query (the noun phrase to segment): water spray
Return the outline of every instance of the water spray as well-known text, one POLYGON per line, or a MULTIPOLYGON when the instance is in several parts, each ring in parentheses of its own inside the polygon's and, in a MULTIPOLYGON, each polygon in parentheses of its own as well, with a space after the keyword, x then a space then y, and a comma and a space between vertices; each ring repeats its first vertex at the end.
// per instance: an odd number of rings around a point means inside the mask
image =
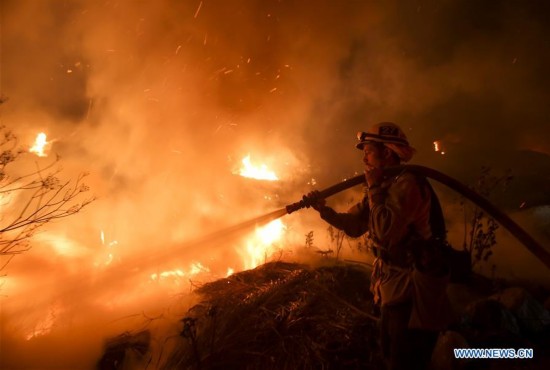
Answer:
MULTIPOLYGON (((424 166, 416 165, 402 165, 383 169, 386 177, 394 177, 406 172, 432 179, 450 188, 476 204, 505 228, 515 237, 550 270, 550 253, 546 250, 523 229, 509 217, 485 198, 457 180, 438 171, 424 166)), ((194 248, 235 237, 247 232, 252 228, 262 226, 272 221, 309 206, 307 197, 297 202, 290 204, 285 207, 242 222, 234 225, 183 243, 175 247, 160 251, 146 258, 141 257, 125 261, 124 266, 134 269, 147 268, 175 255, 182 257, 186 255, 193 254, 194 248)), ((319 191, 319 197, 326 198, 358 185, 365 183, 365 176, 361 174, 319 191)))

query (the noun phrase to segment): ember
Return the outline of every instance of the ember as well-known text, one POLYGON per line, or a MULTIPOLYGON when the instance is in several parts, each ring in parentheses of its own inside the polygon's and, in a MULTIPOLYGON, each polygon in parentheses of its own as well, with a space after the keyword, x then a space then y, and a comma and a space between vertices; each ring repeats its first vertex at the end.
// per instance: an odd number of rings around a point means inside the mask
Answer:
POLYGON ((439 152, 440 152, 441 155, 444 155, 445 153, 446 152, 442 150, 442 145, 440 141, 435 141, 433 142, 434 146, 434 151, 439 152))

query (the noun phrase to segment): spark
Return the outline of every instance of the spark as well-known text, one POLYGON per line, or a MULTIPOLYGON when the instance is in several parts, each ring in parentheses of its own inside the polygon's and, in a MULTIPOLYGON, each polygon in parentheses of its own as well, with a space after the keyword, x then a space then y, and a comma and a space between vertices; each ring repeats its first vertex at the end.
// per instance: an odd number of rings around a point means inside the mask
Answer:
POLYGON ((203 3, 201 0, 196 11, 194 15, 194 18, 197 18, 202 6, 202 2, 203 3))

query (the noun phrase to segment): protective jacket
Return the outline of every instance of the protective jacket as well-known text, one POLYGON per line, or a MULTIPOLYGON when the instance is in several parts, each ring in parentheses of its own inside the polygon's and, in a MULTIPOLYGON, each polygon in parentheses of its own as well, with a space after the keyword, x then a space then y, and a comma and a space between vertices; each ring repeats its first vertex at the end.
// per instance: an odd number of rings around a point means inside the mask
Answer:
POLYGON ((346 213, 339 213, 328 207, 322 207, 319 211, 322 218, 335 227, 344 231, 348 236, 357 237, 367 233, 370 246, 375 258, 371 280, 371 290, 375 298, 375 302, 385 306, 411 301, 414 305, 408 327, 433 330, 443 329, 451 318, 450 306, 446 294, 448 275, 438 276, 425 273, 416 268, 413 252, 413 247, 431 239, 432 235, 432 223, 430 217, 432 197, 435 195, 426 179, 405 172, 397 176, 384 180, 380 186, 368 191, 360 203, 355 205, 346 213))

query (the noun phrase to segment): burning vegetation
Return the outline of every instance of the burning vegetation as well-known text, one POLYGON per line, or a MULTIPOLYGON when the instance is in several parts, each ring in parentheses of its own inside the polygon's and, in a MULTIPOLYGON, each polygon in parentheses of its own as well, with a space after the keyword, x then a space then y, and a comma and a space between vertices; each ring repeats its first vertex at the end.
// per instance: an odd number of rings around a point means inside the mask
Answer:
POLYGON ((264 164, 256 165, 252 164, 250 155, 248 155, 242 159, 242 165, 240 169, 236 173, 241 176, 261 180, 275 181, 279 180, 278 176, 264 164))
MULTIPOLYGON (((178 333, 168 337, 152 339, 152 333, 147 329, 124 333, 107 341, 97 368, 102 370, 123 368, 128 365, 165 370, 184 369, 384 369, 378 338, 378 318, 369 289, 370 269, 361 264, 344 263, 329 259, 323 259, 314 265, 283 262, 272 262, 214 281, 197 286, 195 292, 201 301, 179 318, 178 333)), ((431 362, 432 369, 479 369, 490 364, 506 370, 522 369, 527 360, 458 360, 449 355, 453 348, 533 348, 536 357, 529 361, 529 369, 545 370, 550 363, 550 357, 545 349, 549 344, 550 316, 538 299, 544 298, 540 291, 494 283, 478 274, 472 277, 467 287, 456 285, 450 290, 453 305, 458 315, 449 330, 440 334, 431 362)))
MULTIPOLYGON (((316 367, 343 361, 351 367, 378 363, 368 310, 364 269, 341 263, 350 253, 369 263, 364 240, 350 240, 337 231, 313 221, 307 211, 284 218, 285 210, 254 218, 299 197, 308 190, 362 170, 350 135, 371 122, 390 119, 403 123, 423 162, 469 179, 481 161, 497 161, 523 170, 528 186, 515 187, 513 211, 532 212, 534 206, 547 207, 535 216, 548 224, 548 114, 547 51, 547 2, 410 2, 321 1, 311 2, 250 0, 206 1, 114 1, 2 0, 0 124, 12 127, 20 142, 6 129, 0 136, 0 338, 0 367, 8 369, 90 367, 104 354, 104 366, 132 368, 222 365, 222 356, 236 362, 238 342, 253 349, 239 354, 256 367, 316 367), (316 258, 337 263, 319 268, 282 262, 300 260, 305 236, 306 262, 316 258), (146 322, 168 322, 160 333, 132 318, 144 316, 146 322), (538 155, 515 161, 519 149, 538 155), (341 286, 356 283, 357 297, 341 286), (503 146, 510 150, 510 157, 499 156, 503 146), (186 312, 195 298, 204 302, 186 312), (107 337, 106 350, 100 348, 107 337)), ((468 249, 484 267, 500 256, 502 264, 510 266, 510 275, 549 281, 542 264, 500 235, 500 229, 484 215, 475 212, 466 222, 473 222, 468 249)), ((341 196, 335 202, 343 211, 361 196, 359 191, 341 196)), ((489 303, 488 320, 502 314, 489 303)), ((459 226, 453 228, 458 240, 466 232, 459 226)), ((452 209, 457 199, 445 203, 452 209)))
POLYGON ((169 357, 164 365, 164 369, 202 367, 212 369, 233 368, 256 369, 313 369, 322 367, 379 369, 381 365, 376 348, 376 322, 368 315, 371 298, 368 288, 368 273, 366 269, 354 266, 329 266, 312 269, 302 265, 279 262, 274 262, 201 286, 197 291, 205 300, 192 308, 182 320, 183 327, 179 347, 169 357))
MULTIPOLYGON (((368 314, 372 300, 368 287, 368 271, 363 267, 352 265, 331 265, 312 269, 304 265, 280 262, 273 262, 201 286, 196 291, 204 300, 192 308, 182 320, 180 336, 165 342, 165 353, 150 366, 161 369, 260 369, 310 369, 327 368, 380 369, 382 365, 376 342, 376 318, 368 314)), ((127 352, 116 351, 120 346, 120 339, 116 345, 108 346, 105 354, 100 363, 100 369, 108 369, 114 362, 123 363, 127 352)), ((126 337, 126 344, 134 341, 133 337, 126 337)))
POLYGON ((90 189, 83 181, 87 174, 81 174, 73 181, 60 178, 59 158, 46 163, 35 163, 34 168, 29 168, 29 161, 27 157, 30 153, 35 154, 39 157, 46 157, 45 148, 48 143, 44 133, 38 134, 35 142, 27 151, 18 147, 18 139, 11 131, 4 127, 0 127, 0 133, 3 139, 0 143, 0 208, 2 215, 0 222, 0 255, 1 259, 0 271, 15 256, 29 250, 32 237, 41 228, 51 222, 74 215, 93 202, 94 197, 85 198, 85 193, 90 189))

